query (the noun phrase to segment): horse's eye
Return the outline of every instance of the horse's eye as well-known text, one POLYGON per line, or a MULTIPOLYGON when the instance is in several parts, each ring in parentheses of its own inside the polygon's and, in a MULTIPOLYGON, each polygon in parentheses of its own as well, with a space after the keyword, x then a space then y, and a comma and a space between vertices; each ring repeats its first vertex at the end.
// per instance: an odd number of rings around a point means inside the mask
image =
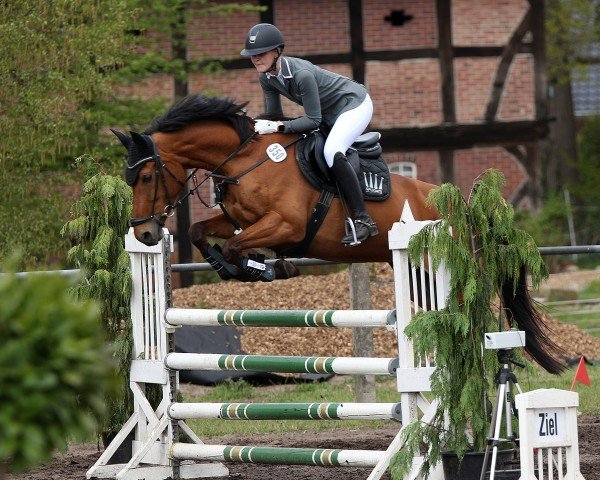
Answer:
POLYGON ((150 183, 152 179, 153 175, 151 174, 144 174, 142 178, 143 183, 150 183))

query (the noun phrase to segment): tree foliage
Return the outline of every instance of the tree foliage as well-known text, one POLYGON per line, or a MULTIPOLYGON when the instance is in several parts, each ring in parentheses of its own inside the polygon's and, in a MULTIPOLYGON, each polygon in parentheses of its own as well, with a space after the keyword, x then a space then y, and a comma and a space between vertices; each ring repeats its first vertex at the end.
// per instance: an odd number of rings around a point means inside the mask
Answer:
POLYGON ((99 120, 91 108, 110 91, 112 79, 107 73, 123 64, 126 29, 130 12, 126 0, 59 0, 53 1, 21 0, 17 2, 0 2, 0 41, 4 52, 0 59, 0 76, 2 83, 0 90, 0 103, 4 107, 0 117, 0 161, 23 165, 36 165, 52 161, 59 155, 73 153, 88 131, 98 131, 99 120))
MULTIPOLYGON (((132 56, 125 68, 118 71, 121 78, 131 81, 138 81, 153 74, 161 73, 171 75, 176 78, 184 78, 191 73, 201 73, 210 74, 220 70, 220 59, 215 56, 197 56, 184 60, 172 54, 174 49, 187 49, 188 38, 187 31, 192 19, 213 22, 239 13, 260 11, 266 9, 249 3, 231 2, 217 2, 205 0, 129 0, 130 8, 144 13, 135 16, 132 24, 133 30, 138 36, 138 44, 143 54, 132 56)), ((197 34, 208 40, 208 33, 201 31, 197 34)), ((231 54, 236 55, 237 51, 231 54)))
POLYGON ((432 421, 427 425, 417 422, 406 429, 404 436, 405 444, 392 464, 393 478, 403 478, 410 468, 414 454, 424 449, 423 475, 427 476, 432 466, 438 463, 442 449, 456 450, 461 457, 468 447, 479 451, 484 447, 490 419, 490 411, 484 408, 492 385, 497 364, 495 352, 481 348, 485 332, 503 330, 506 321, 502 315, 498 316, 490 308, 505 280, 519 278, 521 266, 527 264, 534 286, 547 275, 546 270, 533 239, 526 233, 514 227, 513 221, 514 211, 501 195, 504 179, 498 171, 489 170, 475 183, 468 201, 464 200, 457 186, 446 184, 431 192, 428 201, 439 210, 442 220, 425 228, 411 239, 409 250, 410 258, 417 263, 427 249, 436 270, 443 261, 451 274, 450 290, 446 308, 438 311, 419 312, 404 331, 413 343, 415 354, 424 358, 435 352, 436 369, 431 378, 432 394, 440 402, 432 421), (472 432, 472 443, 467 436, 467 428, 472 432))
POLYGON ((261 8, 250 4, 210 2, 206 0, 98 0, 58 0, 54 1, 22 0, 13 2, 0 2, 0 39, 4 52, 0 59, 0 103, 3 107, 0 113, 0 172, 2 210, 0 216, 0 257, 18 246, 24 251, 23 260, 28 268, 64 260, 65 242, 59 238, 60 227, 65 221, 65 203, 61 196, 61 187, 84 181, 71 169, 73 158, 87 154, 102 161, 106 172, 114 174, 123 167, 123 149, 105 127, 141 131, 172 99, 130 95, 121 87, 148 79, 158 72, 178 79, 192 72, 211 73, 219 69, 217 60, 195 57, 186 61, 172 55, 172 40, 184 42, 185 36, 171 34, 185 28, 191 18, 204 18, 208 23, 241 11, 254 11, 261 8), (28 216, 19 214, 25 210, 28 216))
POLYGON ((120 178, 103 173, 91 158, 82 158, 78 162, 87 173, 89 179, 84 183, 82 196, 71 208, 72 219, 63 226, 62 234, 68 237, 73 245, 67 256, 74 266, 81 269, 83 273, 82 280, 72 288, 72 292, 78 299, 94 299, 99 302, 101 319, 105 340, 114 344, 119 363, 119 373, 122 380, 120 395, 107 398, 109 414, 104 431, 118 430, 120 426, 128 417, 131 411, 131 403, 128 379, 131 357, 132 339, 129 303, 131 292, 131 281, 129 257, 124 248, 124 236, 128 231, 132 205, 132 192, 129 186, 120 178))
MULTIPOLYGON (((581 172, 577 169, 578 148, 576 139, 578 126, 575 117, 571 80, 584 80, 587 75, 587 67, 593 60, 600 36, 600 5, 597 1, 583 0, 546 0, 546 29, 548 92, 548 109, 547 116, 555 120, 549 124, 550 131, 548 137, 543 143, 544 147, 542 154, 542 183, 544 187, 546 200, 559 193, 566 185, 569 189, 581 181, 581 172)), ((583 205, 586 201, 575 194, 571 197, 574 205, 583 205)))
POLYGON ((586 0, 547 0, 546 32, 548 67, 548 75, 551 83, 564 83, 570 81, 574 71, 583 71, 585 67, 582 58, 588 56, 593 42, 600 40, 599 21, 598 15, 599 9, 597 2, 586 0))
MULTIPOLYGON (((587 118, 578 135, 578 158, 574 163, 580 174, 580 181, 576 184, 569 187, 571 194, 579 198, 581 203, 572 207, 572 212, 576 242, 580 245, 591 245, 600 243, 600 225, 597 219, 600 211, 600 191, 597 187, 600 183, 600 116, 587 118)), ((533 216, 527 212, 519 212, 519 223, 540 243, 544 245, 563 245, 571 243, 568 228, 568 209, 563 192, 560 191, 546 199, 543 210, 539 215, 533 216)), ((597 261, 591 256, 579 256, 579 262, 592 262, 597 261)), ((548 262, 558 262, 561 257, 547 258, 548 262)))
POLYGON ((64 258, 64 253, 68 248, 68 242, 59 233, 60 226, 65 220, 65 213, 68 209, 68 204, 61 192, 59 182, 53 175, 32 171, 5 169, 0 168, 0 258, 7 258, 13 251, 18 250, 22 252, 20 259, 23 269, 33 269, 58 263, 64 258))
POLYGON ((600 223, 598 219, 600 211, 600 192, 598 188, 600 184, 600 116, 588 118, 578 136, 579 152, 578 165, 581 181, 578 185, 573 185, 572 190, 577 196, 585 201, 585 205, 581 206, 575 214, 578 244, 598 244, 600 240, 600 223))
POLYGON ((0 464, 7 463, 15 473, 49 458, 55 449, 66 450, 67 441, 77 438, 82 440, 92 433, 97 422, 101 420, 105 412, 104 396, 111 388, 112 368, 109 354, 102 339, 97 303, 89 301, 76 301, 67 293, 69 282, 65 277, 43 274, 18 277, 13 273, 16 261, 7 274, 0 276, 0 336, 2 340, 0 351, 0 426, 0 464))

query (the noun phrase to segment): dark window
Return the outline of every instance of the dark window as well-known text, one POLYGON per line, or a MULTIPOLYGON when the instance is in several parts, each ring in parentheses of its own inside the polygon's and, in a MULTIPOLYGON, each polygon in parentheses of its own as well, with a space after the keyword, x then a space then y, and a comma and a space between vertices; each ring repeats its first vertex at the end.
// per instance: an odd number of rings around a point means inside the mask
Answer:
POLYGON ((392 26, 402 26, 406 23, 413 19, 413 15, 406 15, 404 10, 392 10, 390 14, 384 18, 386 22, 390 22, 392 26))

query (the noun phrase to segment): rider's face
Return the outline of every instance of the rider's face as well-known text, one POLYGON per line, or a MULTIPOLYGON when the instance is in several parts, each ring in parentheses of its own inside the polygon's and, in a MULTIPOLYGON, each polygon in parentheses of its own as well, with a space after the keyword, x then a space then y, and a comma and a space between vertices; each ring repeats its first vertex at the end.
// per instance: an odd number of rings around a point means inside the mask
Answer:
POLYGON ((259 73, 264 73, 269 71, 278 53, 277 49, 272 50, 262 54, 256 55, 251 56, 251 60, 255 67, 259 73))

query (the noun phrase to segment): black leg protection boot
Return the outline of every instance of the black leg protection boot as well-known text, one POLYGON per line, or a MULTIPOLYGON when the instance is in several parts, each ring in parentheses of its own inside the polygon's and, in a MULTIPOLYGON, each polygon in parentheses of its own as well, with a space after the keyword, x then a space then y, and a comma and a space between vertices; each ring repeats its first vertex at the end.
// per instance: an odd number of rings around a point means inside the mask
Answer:
POLYGON ((331 170, 341 193, 348 205, 352 213, 356 234, 357 243, 351 230, 343 237, 341 241, 344 245, 349 246, 357 245, 370 237, 379 234, 376 225, 370 216, 366 208, 357 176, 354 170, 347 160, 344 154, 336 152, 331 170))

